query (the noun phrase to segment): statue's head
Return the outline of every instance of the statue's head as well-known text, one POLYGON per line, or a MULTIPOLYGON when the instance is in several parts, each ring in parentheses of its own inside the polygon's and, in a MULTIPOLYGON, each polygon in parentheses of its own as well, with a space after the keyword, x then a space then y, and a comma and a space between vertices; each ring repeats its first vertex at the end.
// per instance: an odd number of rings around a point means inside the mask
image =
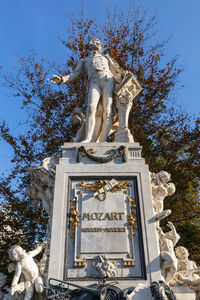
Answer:
POLYGON ((93 38, 95 39, 90 39, 86 47, 88 52, 95 51, 96 51, 100 53, 102 52, 103 48, 103 46, 100 40, 101 39, 93 38))
POLYGON ((15 261, 15 262, 19 261, 25 256, 26 252, 22 247, 15 245, 11 247, 8 253, 9 254, 9 258, 11 261, 15 261))
POLYGON ((188 250, 184 247, 182 246, 180 246, 175 249, 176 256, 179 260, 183 260, 188 258, 189 254, 188 250))
POLYGON ((165 185, 167 189, 168 195, 169 196, 173 195, 175 193, 176 189, 175 185, 173 184, 175 183, 170 182, 169 183, 165 183, 167 184, 165 185))
POLYGON ((167 183, 170 179, 171 178, 171 174, 165 171, 161 170, 160 172, 155 175, 160 179, 160 180, 163 184, 167 183))

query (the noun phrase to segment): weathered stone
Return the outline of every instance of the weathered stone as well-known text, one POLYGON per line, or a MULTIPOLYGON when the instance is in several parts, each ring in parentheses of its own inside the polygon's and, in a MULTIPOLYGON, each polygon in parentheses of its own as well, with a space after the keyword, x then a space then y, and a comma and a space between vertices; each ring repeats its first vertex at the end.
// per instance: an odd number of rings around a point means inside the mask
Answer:
POLYGON ((183 286, 177 286, 175 287, 171 287, 171 288, 175 294, 176 296, 177 300, 197 300, 196 295, 196 294, 193 290, 183 286))

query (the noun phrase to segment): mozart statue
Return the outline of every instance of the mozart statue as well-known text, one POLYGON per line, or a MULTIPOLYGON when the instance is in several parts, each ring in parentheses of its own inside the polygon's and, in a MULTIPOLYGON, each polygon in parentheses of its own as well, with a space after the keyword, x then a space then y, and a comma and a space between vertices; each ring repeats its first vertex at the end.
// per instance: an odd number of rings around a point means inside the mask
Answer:
MULTIPOLYGON (((81 125, 73 141, 78 142, 105 142, 110 133, 114 130, 114 123, 116 123, 118 106, 114 97, 114 92, 119 94, 120 89, 116 90, 116 84, 122 85, 121 84, 125 78, 126 86, 128 81, 126 77, 133 78, 133 74, 126 72, 119 67, 117 63, 112 60, 109 55, 103 56, 101 53, 103 49, 102 42, 98 39, 91 39, 87 45, 87 57, 80 59, 74 71, 70 74, 65 76, 55 75, 49 80, 55 84, 63 84, 74 81, 79 77, 82 72, 86 73, 88 77, 88 95, 85 108, 77 109, 72 113, 72 121, 81 125)), ((126 94, 127 104, 131 102, 130 98, 135 98, 140 91, 141 87, 134 76, 135 86, 132 82, 132 90, 127 89, 126 94)), ((118 117, 119 121, 117 127, 123 130, 126 129, 128 121, 128 117, 124 116, 118 117)), ((126 105, 125 101, 123 101, 123 106, 126 105)))

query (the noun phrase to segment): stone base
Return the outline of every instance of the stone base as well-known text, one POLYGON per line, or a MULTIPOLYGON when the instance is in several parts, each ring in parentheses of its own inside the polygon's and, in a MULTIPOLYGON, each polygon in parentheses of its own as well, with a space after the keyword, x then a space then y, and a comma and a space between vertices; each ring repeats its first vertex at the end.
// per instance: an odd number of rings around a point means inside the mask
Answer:
POLYGON ((172 291, 175 293, 177 300, 195 300, 196 298, 196 292, 195 294, 194 290, 188 288, 183 286, 173 286, 175 287, 171 287, 172 291))
MULTIPOLYGON (((49 267, 48 278, 55 278, 60 280, 71 281, 80 285, 87 286, 93 282, 98 281, 99 277, 105 277, 104 272, 106 272, 107 283, 117 280, 119 289, 124 290, 130 287, 135 287, 135 293, 139 283, 150 286, 151 282, 161 280, 159 248, 154 219, 149 173, 149 169, 141 155, 142 148, 138 143, 122 142, 115 143, 87 143, 81 144, 84 150, 80 147, 80 143, 65 143, 62 147, 62 155, 56 167, 56 173, 53 210, 49 267), (102 194, 102 200, 95 196, 93 191, 84 187, 96 187, 97 181, 114 180, 127 185, 113 191, 107 190, 106 197, 102 194), (72 220, 71 213, 73 207, 79 216, 78 225, 75 231, 72 231, 72 220), (136 227, 127 227, 130 213, 136 217, 136 227), (130 205, 131 201, 135 201, 134 208, 130 205), (112 269, 112 274, 106 271, 112 269), (118 151, 123 145, 123 150, 118 151)), ((150 300, 150 296, 145 297, 138 291, 132 299, 150 300)))
POLYGON ((134 142, 134 140, 132 134, 131 134, 129 129, 127 128, 125 129, 119 129, 115 132, 114 137, 115 142, 134 142))

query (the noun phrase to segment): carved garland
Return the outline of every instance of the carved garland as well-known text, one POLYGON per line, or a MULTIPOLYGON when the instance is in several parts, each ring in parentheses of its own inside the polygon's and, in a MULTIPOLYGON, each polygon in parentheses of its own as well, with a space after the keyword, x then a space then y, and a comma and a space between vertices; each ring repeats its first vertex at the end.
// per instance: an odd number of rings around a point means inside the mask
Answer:
POLYGON ((137 230, 136 221, 136 217, 135 210, 136 206, 135 201, 132 197, 129 197, 129 201, 128 199, 130 210, 130 214, 127 214, 129 223, 128 229, 132 230, 132 231, 129 236, 129 238, 130 238, 135 235, 137 230))
POLYGON ((167 284, 163 281, 155 282, 156 281, 152 282, 150 287, 152 296, 155 300, 165 300, 167 296, 167 298, 169 300, 177 300, 177 299, 174 293, 167 284), (163 289, 165 294, 164 296, 163 294, 163 289))
POLYGON ((71 238, 75 239, 75 235, 76 229, 78 225, 78 223, 80 223, 79 217, 80 219, 80 214, 76 209, 77 202, 77 198, 75 196, 72 201, 73 205, 70 207, 71 213, 70 212, 70 217, 69 221, 70 219, 71 229, 71 235, 70 233, 71 238))
POLYGON ((122 158, 122 162, 126 162, 127 160, 126 154, 125 151, 125 146, 121 146, 117 149, 113 149, 109 152, 111 152, 111 155, 105 156, 97 156, 93 155, 94 151, 93 149, 86 150, 84 146, 81 146, 78 148, 77 161, 79 164, 81 160, 81 157, 86 156, 90 159, 99 163, 104 163, 109 162, 116 158, 121 156, 122 158))

